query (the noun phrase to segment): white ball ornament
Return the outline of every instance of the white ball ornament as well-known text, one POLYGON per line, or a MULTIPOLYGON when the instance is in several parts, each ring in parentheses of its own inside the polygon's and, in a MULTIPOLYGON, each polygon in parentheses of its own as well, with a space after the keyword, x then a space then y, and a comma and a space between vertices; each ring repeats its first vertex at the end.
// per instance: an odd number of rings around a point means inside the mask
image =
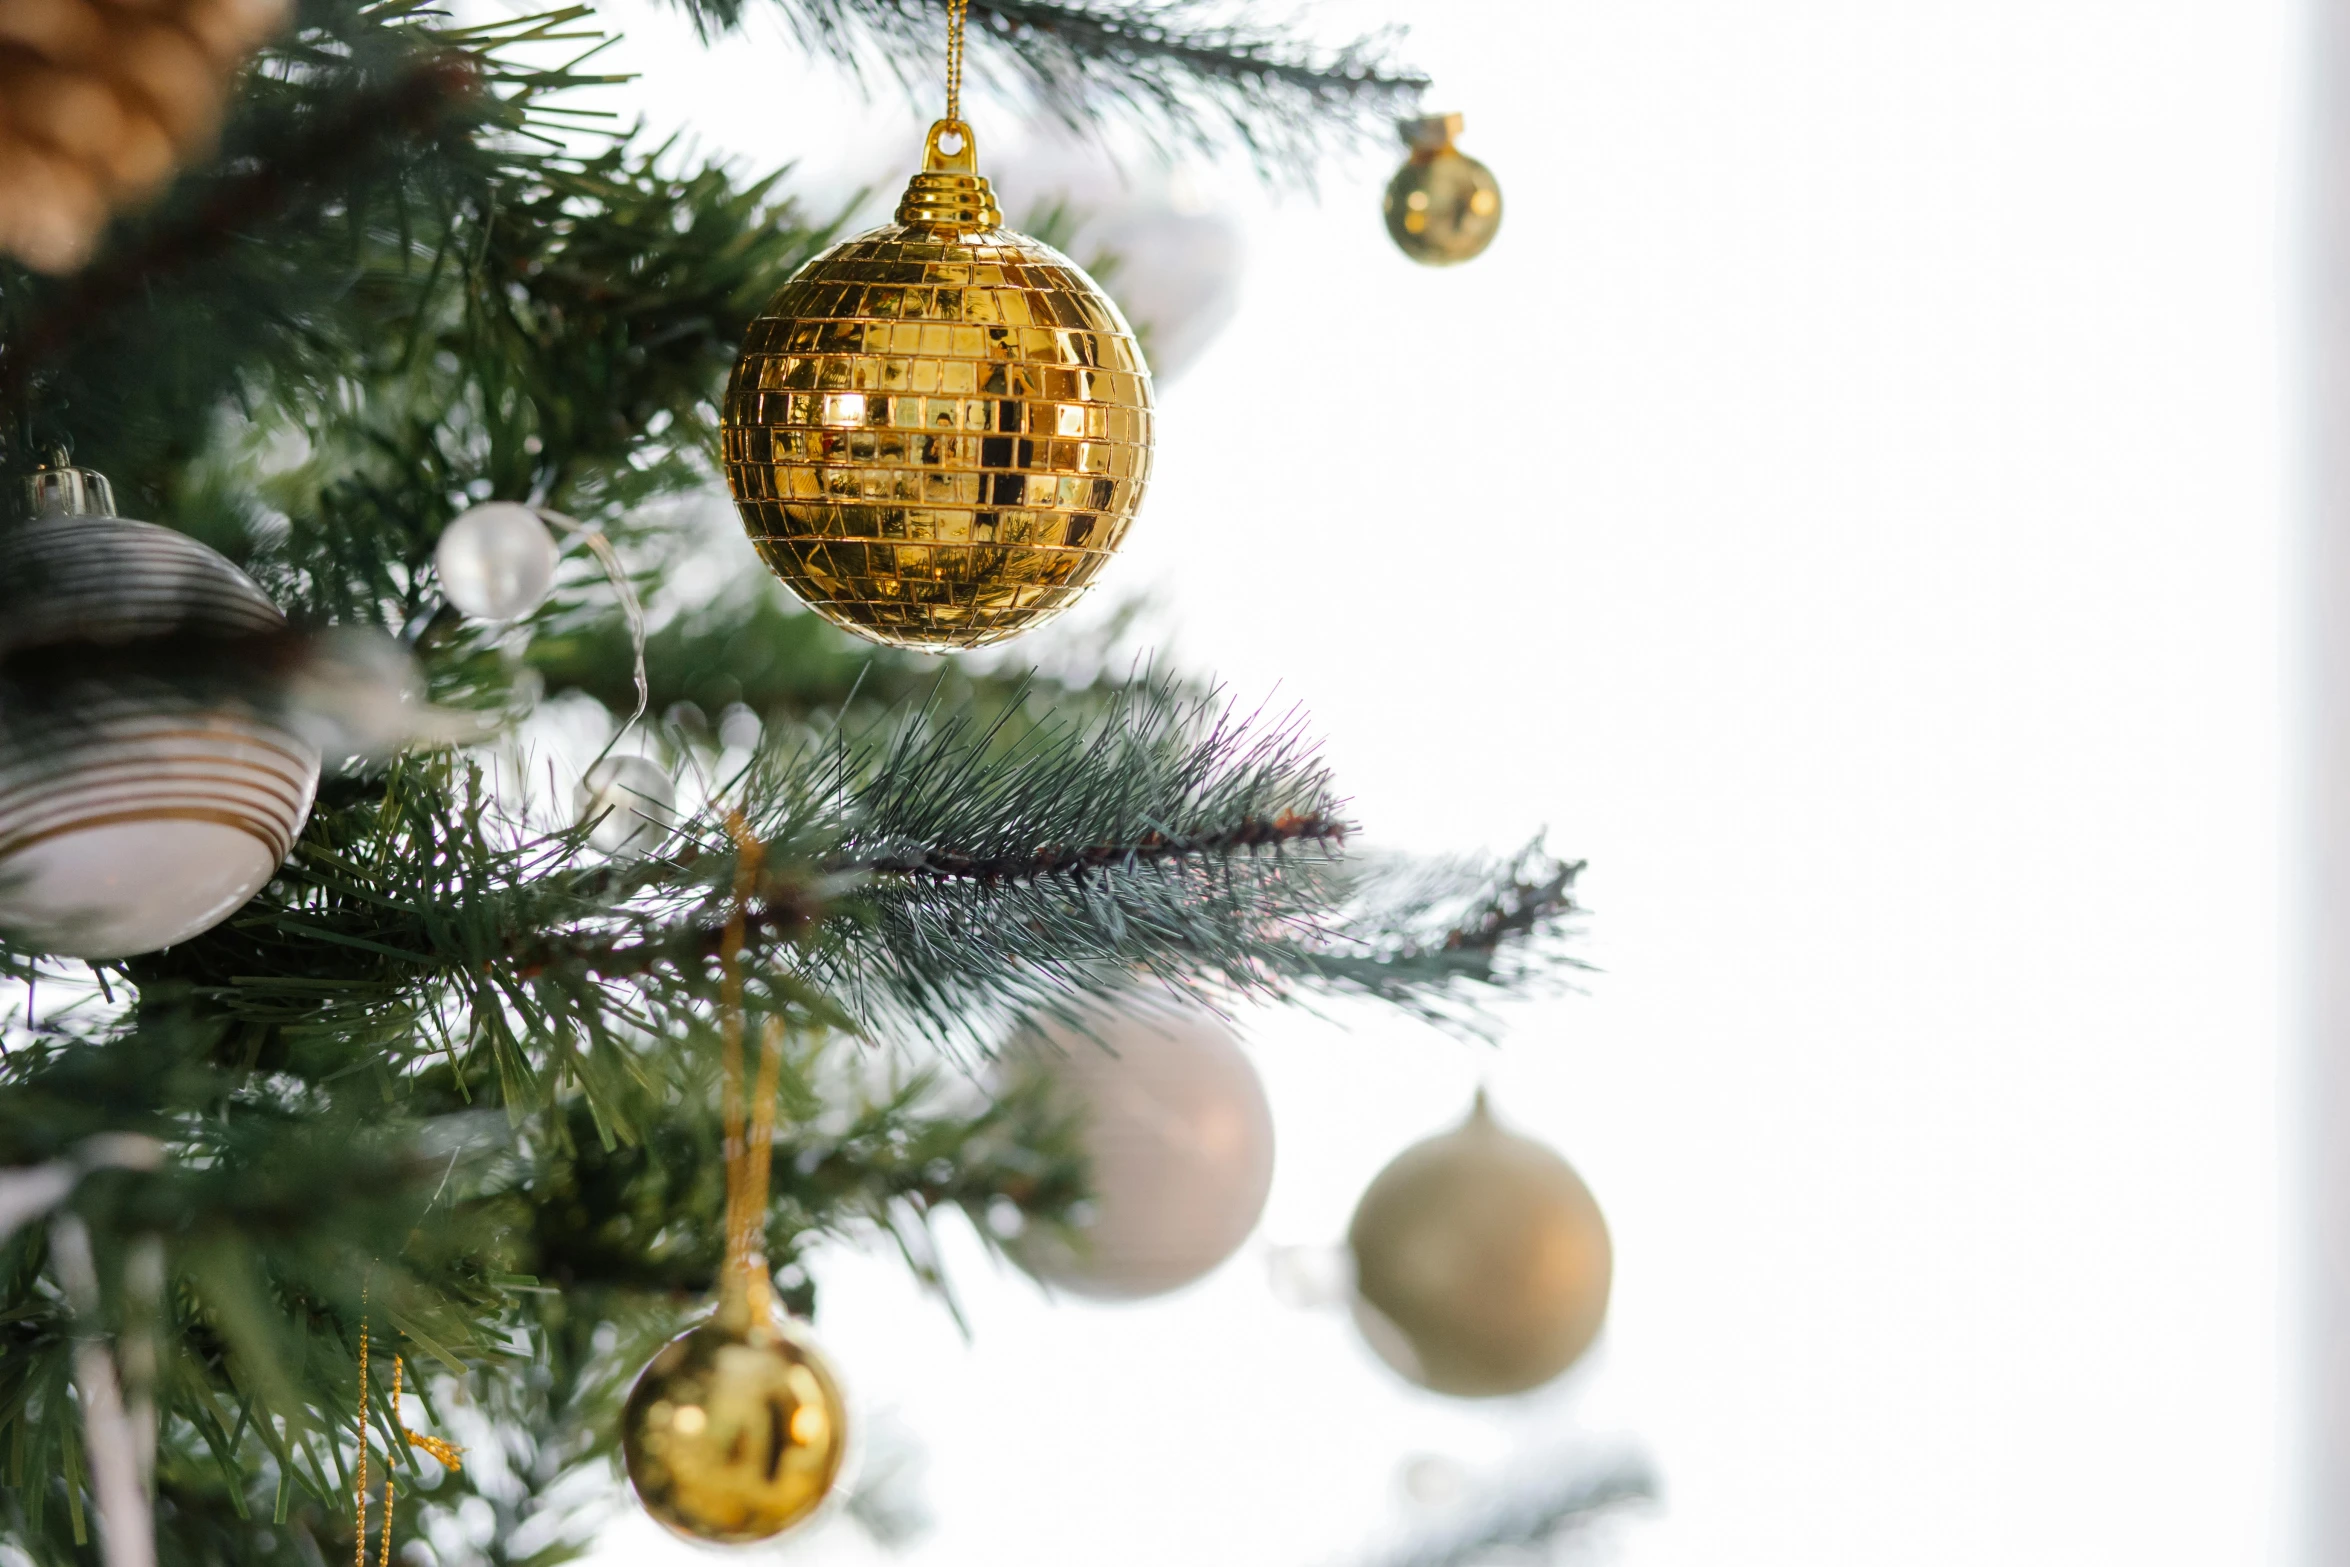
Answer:
POLYGON ((579 822, 594 822, 588 838, 593 846, 609 853, 641 853, 656 847, 668 837, 677 820, 675 784, 669 774, 648 759, 638 756, 612 756, 595 763, 587 772, 574 792, 579 822))
POLYGON ((1257 1225, 1269 1191, 1274 1163, 1274 1126, 1260 1079, 1229 1030, 1207 1013, 1143 1010, 1091 1015, 1086 1031, 1059 1022, 1030 1026, 1005 1053, 1006 1075, 1046 1073, 1057 1103, 1079 1116, 1081 1143, 1090 1165, 1091 1211, 1069 1232, 1037 1228, 1021 1236, 1013 1251, 1018 1261, 1038 1278, 1079 1295, 1104 1300, 1140 1299, 1176 1290, 1206 1275, 1235 1252, 1257 1225))
MULTIPOLYGON (((90 681, 63 691, 56 712, 0 717, 0 932, 20 947, 92 960, 122 957, 173 945, 216 925, 258 893, 284 860, 309 814, 319 776, 318 750, 284 723, 236 702, 90 681)), ((103 476, 61 465, 40 470, 25 484, 33 519, 0 525, 0 653, 77 644, 119 645, 170 633, 234 637, 282 630, 285 619, 254 582, 219 554, 173 530, 117 516, 103 476)))
POLYGON ((561 552, 555 538, 536 512, 516 502, 493 501, 467 509, 447 525, 435 549, 435 560, 443 592, 451 604, 470 618, 494 622, 518 620, 536 610, 551 591, 561 552))
POLYGON ((1368 1343, 1395 1371, 1431 1390, 1460 1397, 1491 1397, 1525 1392, 1555 1378, 1584 1354, 1604 1323, 1612 1279, 1612 1247, 1603 1215, 1578 1174, 1552 1149, 1499 1126, 1481 1094, 1463 1126, 1409 1147, 1380 1172, 1360 1199, 1347 1236, 1356 1268, 1354 1315, 1368 1343))

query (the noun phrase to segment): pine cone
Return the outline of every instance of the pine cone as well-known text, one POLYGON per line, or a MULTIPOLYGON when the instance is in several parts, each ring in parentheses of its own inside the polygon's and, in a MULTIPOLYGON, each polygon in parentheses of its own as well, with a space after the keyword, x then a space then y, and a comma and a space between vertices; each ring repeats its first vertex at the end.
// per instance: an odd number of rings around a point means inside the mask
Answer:
POLYGON ((285 23, 289 0, 0 0, 0 249, 39 271, 66 272, 86 262, 111 212, 154 194, 177 165, 210 144, 233 74, 251 51, 285 23))

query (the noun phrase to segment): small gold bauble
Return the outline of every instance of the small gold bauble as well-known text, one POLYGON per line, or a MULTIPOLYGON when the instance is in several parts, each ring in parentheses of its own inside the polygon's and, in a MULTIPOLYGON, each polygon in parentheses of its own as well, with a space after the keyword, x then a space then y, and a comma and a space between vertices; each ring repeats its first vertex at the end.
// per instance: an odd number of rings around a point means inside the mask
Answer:
POLYGON ((1464 1126, 1406 1149, 1377 1176, 1359 1202, 1348 1233, 1357 1273, 1356 1317, 1373 1349, 1405 1376, 1435 1391, 1467 1398, 1525 1392, 1559 1375, 1586 1351, 1605 1319, 1613 1254, 1605 1221, 1587 1188, 1569 1165, 1549 1148, 1499 1127, 1481 1095, 1464 1126))
POLYGON ((1411 260, 1438 267, 1465 262, 1484 252, 1499 230, 1502 214, 1501 194, 1494 176, 1483 164, 1459 152, 1452 144, 1462 127, 1464 117, 1454 114, 1404 121, 1399 130, 1413 153, 1391 182, 1382 205, 1387 227, 1396 244, 1411 260))
POLYGON ((656 1520, 683 1537, 712 1543, 745 1544, 769 1538, 809 1518, 834 1489, 843 1467, 848 1435, 844 1398, 825 1357, 800 1329, 765 1309, 754 1311, 738 1300, 729 1303, 717 1318, 670 1341, 640 1375, 623 1413, 622 1444, 627 1473, 641 1503, 656 1520))
POLYGON ((749 328, 722 406, 722 462, 747 530, 766 563, 815 611, 850 631, 893 645, 936 650, 984 646, 1030 630, 1074 603, 1121 544, 1147 488, 1153 439, 1151 379, 1139 346, 1117 307, 1076 264, 1047 245, 1005 228, 966 125, 950 118, 931 127, 925 171, 913 179, 892 223, 832 247, 794 274, 749 328))

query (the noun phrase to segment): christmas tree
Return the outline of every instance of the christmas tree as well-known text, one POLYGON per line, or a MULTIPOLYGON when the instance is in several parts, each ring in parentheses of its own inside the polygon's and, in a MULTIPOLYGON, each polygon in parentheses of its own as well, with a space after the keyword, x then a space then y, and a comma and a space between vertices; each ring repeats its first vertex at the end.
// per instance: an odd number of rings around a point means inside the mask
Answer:
MULTIPOLYGON (((288 617, 282 628, 128 636, 42 620, 38 582, 17 581, 0 635, 0 761, 11 789, 83 790, 74 744, 140 704, 206 703, 292 725, 325 755, 314 809, 265 888, 216 925, 159 949, 82 961, 25 927, 0 946, 13 994, 0 1065, 0 1540, 32 1562, 315 1562, 353 1551, 363 1423, 399 1491, 381 1549, 410 1560, 558 1561, 580 1549, 579 1498, 613 1491, 620 1401, 654 1349, 708 1308, 727 1258, 727 1059, 772 1038, 778 1123, 759 1241, 783 1302, 806 1313, 819 1287, 800 1258, 820 1238, 873 1239, 931 1272, 927 1227, 959 1209, 991 1240, 1068 1219, 1090 1179, 1063 1107, 974 1070, 1023 1018, 1083 1020, 1089 1002, 1198 1006, 1353 995, 1473 1027, 1480 997, 1554 972, 1575 871, 1534 848, 1487 864, 1407 864, 1364 855, 1301 720, 1250 713, 1126 647, 1118 623, 1062 638, 1050 666, 946 660, 860 643, 809 613, 679 503, 717 487, 720 396, 748 326, 788 277, 842 235, 784 182, 614 131, 581 106, 600 36, 589 6, 470 26, 408 0, 143 9, 62 0, 0 11, 0 89, 33 106, 1 138, 0 430, 8 474, 103 472, 119 515, 164 523, 233 559, 288 617), (528 504, 575 540, 544 602, 511 624, 467 615, 436 554, 452 521, 491 501, 528 504), (527 714, 593 711, 682 787, 674 816, 641 788, 555 789, 513 737, 527 714), (398 1360, 423 1430, 463 1429, 477 1449, 453 1469, 411 1447, 385 1362, 398 1360)), ((1121 125, 1167 146, 1239 149, 1279 176, 1402 111, 1420 84, 1374 40, 1323 52, 1181 0, 973 0, 971 68, 1072 126, 1121 125)), ((934 79, 948 18, 931 0, 778 0, 803 46, 845 69, 934 79)), ((690 0, 712 40, 743 23, 736 0, 690 0)))

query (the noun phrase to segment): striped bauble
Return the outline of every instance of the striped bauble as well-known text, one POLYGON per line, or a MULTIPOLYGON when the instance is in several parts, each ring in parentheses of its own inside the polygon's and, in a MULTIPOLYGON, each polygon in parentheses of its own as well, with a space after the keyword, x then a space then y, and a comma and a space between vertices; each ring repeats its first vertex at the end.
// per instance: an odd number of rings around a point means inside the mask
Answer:
MULTIPOLYGON (((0 712, 0 935, 18 947, 91 959, 119 957, 165 947, 209 929, 243 906, 276 872, 308 817, 321 767, 316 748, 271 715, 238 702, 109 678, 83 681, 50 693, 39 715, 0 712)), ((33 520, 0 525, 0 656, 38 647, 54 655, 99 645, 135 654, 138 643, 161 637, 252 636, 281 630, 285 619, 254 582, 218 553, 173 530, 115 516, 104 478, 60 465, 36 473, 28 488, 33 520)))

